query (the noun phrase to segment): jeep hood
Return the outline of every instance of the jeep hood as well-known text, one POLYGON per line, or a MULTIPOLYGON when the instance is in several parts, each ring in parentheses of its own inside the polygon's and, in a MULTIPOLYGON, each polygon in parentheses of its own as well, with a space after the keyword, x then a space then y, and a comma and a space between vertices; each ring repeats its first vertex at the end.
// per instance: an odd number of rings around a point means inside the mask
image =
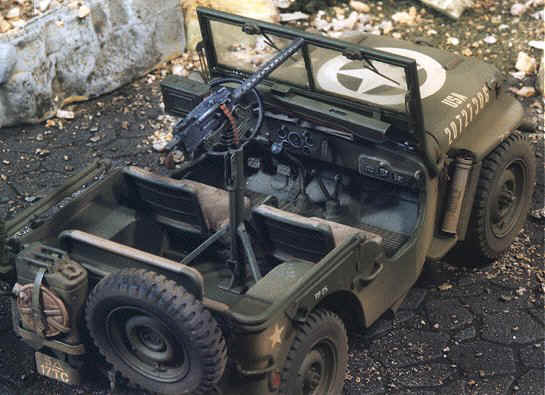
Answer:
MULTIPOLYGON (((494 104, 500 94, 505 95, 501 89, 505 77, 493 66, 474 58, 461 56, 443 51, 430 47, 380 36, 368 35, 359 35, 349 39, 363 45, 387 51, 392 50, 396 51, 404 50, 406 55, 417 61, 423 119, 423 126, 428 137, 436 148, 435 156, 445 155, 456 141, 467 132, 471 133, 474 122, 494 104)), ((508 101, 513 106, 518 106, 518 101, 509 95, 507 98, 502 98, 502 102, 508 101)), ((513 123, 518 124, 520 118, 513 123)))
POLYGON ((381 36, 362 34, 351 34, 339 40, 209 9, 199 8, 198 10, 207 62, 212 76, 234 75, 243 78, 255 71, 264 55, 272 56, 274 50, 288 45, 294 38, 305 38, 305 46, 269 77, 269 84, 278 83, 288 86, 291 92, 355 110, 367 116, 391 123, 400 132, 417 143, 432 173, 437 173, 442 160, 452 146, 496 99, 503 78, 496 68, 478 60, 449 53, 433 48, 381 36))

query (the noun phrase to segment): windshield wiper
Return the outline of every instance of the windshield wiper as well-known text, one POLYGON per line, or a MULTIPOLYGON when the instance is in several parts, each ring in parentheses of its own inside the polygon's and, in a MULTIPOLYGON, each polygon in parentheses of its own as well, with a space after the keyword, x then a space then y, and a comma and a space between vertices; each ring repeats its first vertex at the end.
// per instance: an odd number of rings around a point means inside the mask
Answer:
MULTIPOLYGON (((256 23, 250 23, 246 22, 242 27, 242 31, 247 34, 251 35, 255 35, 257 34, 261 35, 264 39, 265 44, 279 52, 282 50, 278 47, 266 32, 262 31, 262 30, 256 23)), ((288 59, 294 62, 298 61, 295 59, 290 57, 288 59)))
POLYGON ((386 79, 396 84, 397 85, 402 86, 399 82, 384 74, 379 71, 376 67, 371 61, 362 51, 349 49, 348 48, 343 51, 343 56, 350 60, 356 60, 365 61, 368 65, 363 67, 386 79))
POLYGON ((265 32, 260 33, 265 40, 265 43, 276 50, 278 52, 282 51, 281 50, 272 40, 265 32))

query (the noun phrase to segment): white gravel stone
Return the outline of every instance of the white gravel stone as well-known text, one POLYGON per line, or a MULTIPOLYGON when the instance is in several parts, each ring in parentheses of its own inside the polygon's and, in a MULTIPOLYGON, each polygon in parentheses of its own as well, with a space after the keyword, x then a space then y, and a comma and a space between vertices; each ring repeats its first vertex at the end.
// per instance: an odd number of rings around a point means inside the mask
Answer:
POLYGON ((90 13, 91 12, 90 8, 86 5, 82 5, 79 9, 78 12, 78 16, 79 18, 83 18, 87 17, 90 13))
POLYGON ((15 19, 20 17, 21 13, 20 11, 20 7, 13 7, 7 12, 6 17, 8 19, 15 19))
POLYGON ((532 14, 531 16, 535 19, 540 20, 545 20, 545 10, 541 10, 537 12, 532 14))
POLYGON ((516 4, 513 4, 510 10, 511 15, 515 16, 519 16, 525 13, 528 7, 527 6, 527 5, 519 3, 514 3, 516 4))
POLYGON ((75 117, 75 113, 72 111, 62 110, 58 110, 56 113, 56 117, 62 119, 74 119, 75 117))
POLYGON ((523 97, 531 97, 535 95, 536 94, 536 90, 534 87, 528 86, 524 86, 519 89, 515 88, 512 88, 511 91, 517 95, 523 97))
POLYGON ((273 0, 273 4, 274 3, 276 7, 283 9, 291 7, 292 1, 288 0, 273 0))
POLYGON ((387 21, 384 21, 379 24, 379 28, 382 29, 383 33, 385 34, 389 34, 393 29, 393 23, 389 20, 385 20, 387 21))
POLYGON ((396 22, 397 23, 411 25, 416 25, 419 21, 419 16, 417 12, 415 7, 411 7, 408 12, 406 11, 398 12, 392 15, 392 20, 396 22))
POLYGON ((340 31, 353 30, 358 22, 359 18, 359 16, 357 12, 353 11, 349 16, 348 18, 344 18, 344 19, 337 18, 333 19, 332 24, 332 28, 336 31, 340 31))
POLYGON ((543 41, 539 41, 533 40, 527 43, 531 47, 538 49, 545 50, 545 42, 543 41))
POLYGON ((466 9, 473 6, 473 1, 469 0, 419 0, 423 3, 454 19, 458 19, 466 9))
POLYGON ((537 65, 536 59, 530 56, 524 52, 519 52, 515 66, 516 69, 527 74, 528 74, 532 73, 536 71, 537 65))
POLYGON ((454 37, 450 37, 447 39, 447 43, 451 45, 455 46, 459 45, 460 42, 458 38, 454 37))
POLYGON ((175 75, 186 77, 190 74, 189 73, 183 66, 179 64, 175 64, 172 68, 172 73, 175 75))
POLYGON ((162 152, 166 147, 166 146, 168 143, 168 141, 155 141, 152 146, 154 150, 158 152, 162 152))
POLYGON ((11 21, 11 23, 14 28, 21 28, 25 26, 27 22, 21 19, 18 19, 11 21))
POLYGON ((300 20, 304 20, 309 19, 309 15, 299 11, 298 12, 288 13, 281 13, 280 16, 280 21, 283 22, 288 22, 300 20))
POLYGON ((361 1, 350 1, 350 3, 349 4, 351 8, 358 12, 363 13, 369 13, 370 11, 371 10, 369 5, 361 1))
POLYGON ((38 5, 38 7, 41 12, 45 12, 49 7, 51 3, 52 0, 41 0, 38 5))
POLYGON ((331 23, 324 19, 320 17, 316 17, 313 22, 313 24, 318 30, 327 31, 331 29, 331 23))
POLYGON ((497 41, 496 37, 492 35, 491 35, 484 38, 483 41, 488 44, 495 44, 497 41))
POLYGON ((0 15, 0 33, 4 33, 12 29, 12 25, 7 21, 0 15))
POLYGON ((521 80, 525 78, 526 74, 523 72, 519 71, 517 72, 510 72, 511 75, 515 78, 519 80, 521 80))

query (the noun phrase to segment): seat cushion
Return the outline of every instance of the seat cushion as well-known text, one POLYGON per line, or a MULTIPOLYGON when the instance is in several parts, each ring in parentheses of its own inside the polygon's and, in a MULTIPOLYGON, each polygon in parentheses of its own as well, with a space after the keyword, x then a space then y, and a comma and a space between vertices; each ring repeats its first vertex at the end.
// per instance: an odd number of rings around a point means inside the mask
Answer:
POLYGON ((371 232, 334 222, 319 218, 313 217, 313 219, 323 224, 327 224, 331 228, 335 242, 336 246, 342 243, 346 239, 356 234, 361 234, 365 236, 366 240, 373 240, 379 243, 383 240, 381 236, 371 232))
POLYGON ((217 230, 229 221, 229 193, 225 190, 194 181, 190 180, 179 180, 180 183, 193 189, 196 193, 208 228, 213 231, 217 230))
POLYGON ((357 234, 363 234, 368 239, 379 242, 383 239, 377 234, 331 221, 316 217, 306 217, 293 213, 265 205, 262 205, 257 208, 261 212, 267 212, 275 216, 283 217, 291 220, 297 222, 315 227, 321 226, 330 229, 334 240, 335 246, 339 245, 348 238, 357 234))

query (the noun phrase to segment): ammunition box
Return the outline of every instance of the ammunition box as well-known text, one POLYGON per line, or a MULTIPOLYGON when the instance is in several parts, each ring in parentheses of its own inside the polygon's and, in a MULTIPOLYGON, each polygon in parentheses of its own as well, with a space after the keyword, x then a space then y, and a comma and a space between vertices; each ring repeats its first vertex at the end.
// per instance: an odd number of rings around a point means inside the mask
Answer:
POLYGON ((161 87, 166 113, 173 116, 184 117, 209 94, 209 88, 206 84, 186 78, 174 75, 170 75, 161 82, 161 87))

